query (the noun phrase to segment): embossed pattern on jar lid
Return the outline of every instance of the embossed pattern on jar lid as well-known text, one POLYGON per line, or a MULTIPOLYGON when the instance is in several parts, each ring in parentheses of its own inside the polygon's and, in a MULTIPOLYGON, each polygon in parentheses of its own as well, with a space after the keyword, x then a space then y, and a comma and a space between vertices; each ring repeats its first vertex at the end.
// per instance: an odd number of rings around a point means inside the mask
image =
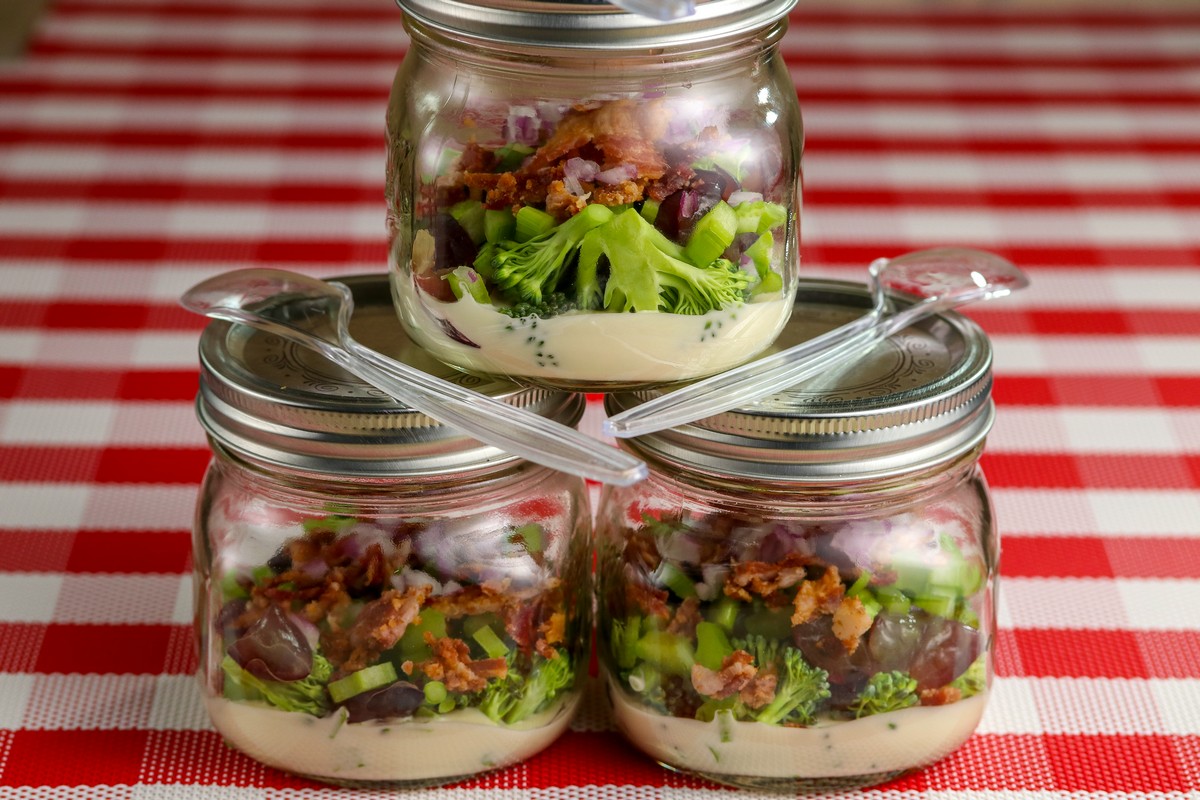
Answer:
MULTIPOLYGON (((666 431, 629 440, 634 449, 669 462, 716 475, 816 482, 897 474, 953 459, 982 443, 993 423, 991 347, 984 331, 967 318, 951 311, 922 321, 889 338, 865 358, 756 403, 666 431)), ((863 285, 836 281, 802 280, 791 319, 773 347, 779 349, 807 340, 865 313, 871 304, 863 285)), ((608 396, 606 403, 612 414, 671 390, 671 386, 608 396)), ((893 303, 908 304, 911 298, 893 294, 893 303)))
POLYGON ((396 0, 407 15, 437 29, 493 42, 581 49, 639 49, 680 45, 695 47, 708 43, 717 43, 769 25, 784 18, 797 0, 697 0, 695 14, 667 21, 663 21, 625 11, 605 2, 594 0, 396 0))
MULTIPOLYGON (((382 476, 455 472, 516 460, 515 456, 481 443, 406 406, 356 378, 309 349, 247 326, 214 321, 205 329, 200 342, 200 389, 197 399, 197 414, 206 431, 221 445, 252 460, 304 470, 382 476)), ((571 426, 582 416, 585 403, 582 395, 523 387, 514 383, 465 374, 435 360, 406 338, 394 313, 386 275, 338 278, 352 289, 356 305, 351 327, 353 336, 367 346, 453 382, 571 426)), ((303 310, 295 304, 281 306, 278 312, 303 318, 303 310)))

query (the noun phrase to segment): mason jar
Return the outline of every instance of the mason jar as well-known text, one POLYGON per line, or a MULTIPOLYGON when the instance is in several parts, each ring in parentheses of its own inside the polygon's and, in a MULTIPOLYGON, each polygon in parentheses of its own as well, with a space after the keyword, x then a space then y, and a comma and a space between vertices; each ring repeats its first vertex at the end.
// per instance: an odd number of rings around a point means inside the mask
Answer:
MULTIPOLYGON (((940 759, 968 739, 984 712, 992 671, 998 543, 988 491, 978 460, 993 419, 990 344, 980 328, 961 315, 946 313, 915 324, 888 339, 864 359, 746 407, 624 443, 650 465, 651 478, 634 488, 604 488, 597 514, 598 648, 615 721, 630 742, 667 767, 740 787, 793 791, 871 784, 940 759)), ((861 285, 804 280, 779 347, 801 342, 866 312, 870 304, 861 285)), ((632 407, 658 390, 609 394, 610 413, 632 407)))
MULTIPOLYGON (((214 452, 200 491, 194 533, 196 635, 203 699, 215 728, 231 746, 272 767, 318 780, 349 785, 434 785, 518 762, 545 747, 567 727, 578 699, 590 626, 590 515, 584 481, 528 462, 465 437, 359 382, 310 350, 246 326, 214 321, 201 335, 198 413, 214 452)), ((585 406, 581 396, 476 379, 445 367, 406 342, 393 312, 386 275, 345 281, 355 293, 354 336, 368 346, 568 425, 577 422, 585 406)), ((283 300, 273 313, 300 319, 283 300)))
POLYGON ((711 0, 697 4, 694 15, 665 23, 592 0, 399 0, 411 44, 393 84, 387 118, 387 196, 390 275, 397 311, 409 336, 437 358, 468 372, 575 390, 602 391, 712 375, 751 358, 774 340, 792 309, 797 267, 802 127, 796 92, 778 48, 794 0, 711 0))

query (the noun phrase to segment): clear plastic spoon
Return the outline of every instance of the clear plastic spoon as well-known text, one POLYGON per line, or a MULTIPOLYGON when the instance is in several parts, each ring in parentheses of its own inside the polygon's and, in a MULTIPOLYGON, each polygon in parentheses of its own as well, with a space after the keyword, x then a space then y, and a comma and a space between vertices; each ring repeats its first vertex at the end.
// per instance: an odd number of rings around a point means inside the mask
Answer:
POLYGON ((663 21, 667 21, 695 14, 695 6, 693 0, 609 0, 610 3, 624 10, 663 21))
POLYGON ((625 486, 640 481, 648 474, 644 462, 574 429, 436 377, 370 349, 353 339, 348 329, 354 306, 350 290, 344 285, 281 270, 249 269, 226 272, 195 285, 181 296, 181 305, 193 312, 262 329, 312 349, 350 373, 439 422, 457 428, 480 441, 539 464, 601 482, 625 486), (270 302, 284 299, 303 300, 303 327, 270 309, 283 305, 270 302))
POLYGON ((927 316, 973 302, 1003 297, 1030 284, 1027 276, 1012 263, 995 254, 966 248, 942 248, 911 252, 893 259, 877 259, 869 269, 874 306, 868 314, 815 338, 712 377, 687 385, 606 419, 602 426, 606 434, 621 438, 633 437, 681 425, 762 399, 845 362, 862 357, 880 341, 927 316), (885 287, 923 296, 922 300, 893 314, 883 315, 885 287))

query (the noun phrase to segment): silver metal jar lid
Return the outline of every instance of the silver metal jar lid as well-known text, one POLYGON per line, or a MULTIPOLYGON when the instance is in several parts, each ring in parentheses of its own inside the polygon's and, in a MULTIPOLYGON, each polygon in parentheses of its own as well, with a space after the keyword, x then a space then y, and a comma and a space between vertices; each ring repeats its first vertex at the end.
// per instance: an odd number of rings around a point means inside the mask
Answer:
POLYGON ((765 28, 787 15, 798 0, 698 0, 694 14, 667 22, 627 12, 607 3, 596 0, 396 0, 406 14, 425 25, 445 32, 492 42, 578 49, 623 50, 713 44, 765 28))
MULTIPOLYGON (((213 321, 199 339, 200 383, 196 412, 203 427, 219 445, 253 461, 311 472, 336 475, 391 477, 448 474, 515 462, 517 457, 480 442, 434 420, 353 377, 312 350, 247 326, 213 321)), ((385 274, 337 279, 351 288, 356 305, 350 332, 363 344, 435 375, 573 427, 582 416, 586 403, 582 395, 521 387, 513 383, 464 374, 433 359, 407 337, 396 316, 385 274)))
MULTIPOLYGON (((981 328, 964 316, 951 312, 925 319, 889 338, 862 360, 752 404, 676 428, 628 440, 633 449, 674 466, 718 477, 806 482, 826 482, 894 476, 954 460, 982 443, 994 420, 990 342, 981 328)), ((871 305, 864 285, 837 281, 802 280, 791 317, 772 349, 779 349, 802 342, 865 313, 871 305)), ((672 389, 668 387, 610 395, 605 402, 611 415, 672 389)), ((910 295, 891 295, 892 302, 902 306, 915 301, 910 295)))

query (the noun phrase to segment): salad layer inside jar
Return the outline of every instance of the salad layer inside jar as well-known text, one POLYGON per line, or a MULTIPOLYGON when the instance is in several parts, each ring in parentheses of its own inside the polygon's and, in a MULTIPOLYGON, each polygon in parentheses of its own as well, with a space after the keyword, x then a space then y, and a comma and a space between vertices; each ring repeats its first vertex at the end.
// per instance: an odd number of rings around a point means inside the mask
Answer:
POLYGON ((942 758, 968 738, 981 718, 988 688, 991 623, 990 579, 978 531, 967 519, 934 509, 882 518, 831 522, 772 521, 718 513, 686 516, 640 510, 636 506, 601 539, 599 558, 601 651, 616 721, 629 740, 665 764, 748 787, 778 781, 842 778, 867 783, 942 758))
POLYGON ((210 592, 206 701, 215 727, 233 746, 274 767, 329 781, 433 784, 515 763, 546 747, 568 724, 575 701, 582 638, 580 610, 586 579, 562 516, 536 514, 545 503, 527 503, 529 514, 512 514, 512 523, 484 526, 482 517, 424 522, 374 515, 367 519, 345 512, 287 518, 282 547, 278 514, 269 526, 257 531, 242 508, 223 521, 218 509, 209 523, 210 535, 218 544, 210 592))
POLYGON ((399 312, 411 335, 441 360, 471 371, 511 376, 555 386, 605 388, 680 380, 711 374, 743 362, 771 343, 788 317, 794 284, 794 180, 776 131, 754 129, 715 102, 700 106, 668 96, 564 104, 538 103, 471 115, 442 140, 428 139, 416 155, 418 191, 411 242, 403 231, 393 239, 393 289, 399 312))

